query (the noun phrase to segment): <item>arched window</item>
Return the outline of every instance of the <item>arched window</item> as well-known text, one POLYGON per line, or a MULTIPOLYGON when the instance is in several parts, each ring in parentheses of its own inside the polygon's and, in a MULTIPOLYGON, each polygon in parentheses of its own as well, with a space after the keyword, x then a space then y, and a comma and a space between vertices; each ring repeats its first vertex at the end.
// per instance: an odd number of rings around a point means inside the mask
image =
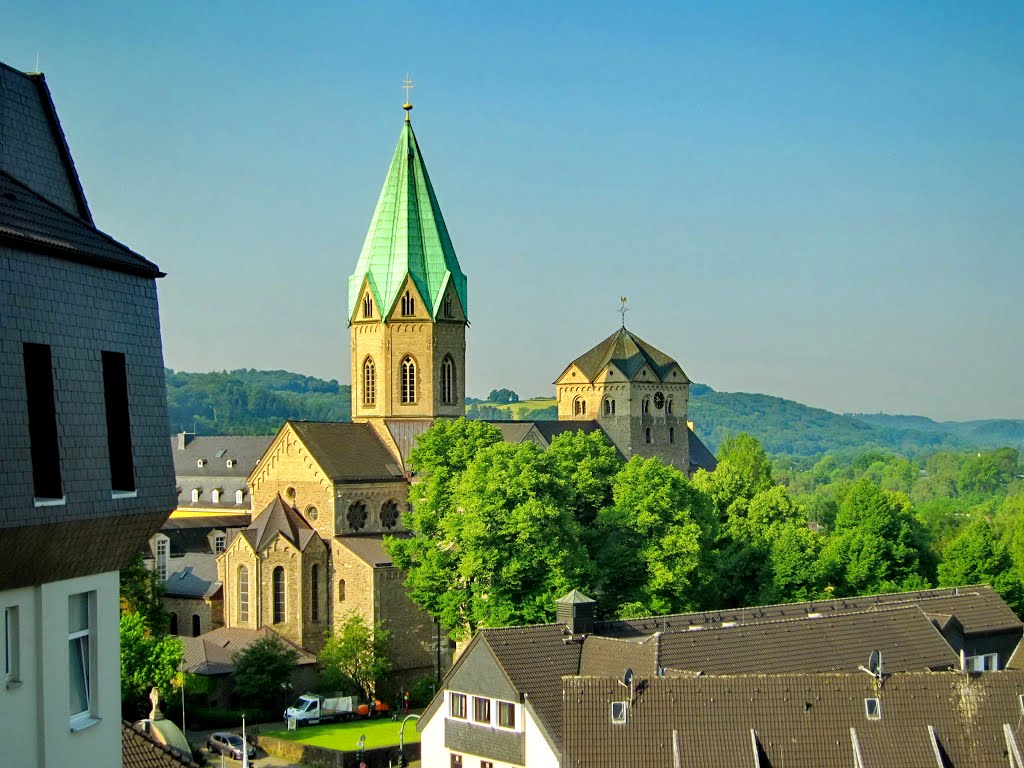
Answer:
POLYGON ((363 303, 363 318, 371 318, 373 315, 373 305, 372 300, 369 294, 364 296, 363 303))
POLYGON ((169 634, 174 635, 178 635, 178 617, 176 612, 171 612, 169 615, 169 634))
POLYGON ((650 408, 650 398, 645 396, 642 400, 642 415, 648 415, 650 408))
POLYGON ((615 400, 611 398, 606 398, 604 401, 604 415, 615 415, 615 400))
POLYGON ((340 602, 345 601, 346 597, 346 583, 345 579, 340 579, 338 585, 338 601, 340 602))
POLYGON ((366 503, 362 501, 357 501, 350 504, 347 514, 347 520, 350 528, 355 531, 362 529, 365 525, 368 517, 368 512, 366 503))
POLYGON ((442 360, 441 371, 441 399, 444 404, 451 404, 455 403, 455 365, 451 356, 447 356, 442 360))
POLYGON ((212 503, 217 504, 220 502, 220 497, 221 493, 220 489, 212 489, 212 503))
POLYGON ((244 500, 244 490, 236 490, 235 495, 235 504, 242 504, 244 500))
POLYGON ((314 622, 319 622, 319 568, 318 564, 313 564, 311 570, 311 620, 314 622))
POLYGON ((194 488, 191 492, 191 499, 192 503, 197 503, 200 497, 200 493, 199 489, 194 488))
POLYGON ((244 624, 249 622, 249 576, 247 567, 243 565, 238 567, 237 576, 237 596, 238 600, 237 611, 237 618, 239 623, 244 624))
POLYGON ((649 444, 652 443, 651 428, 647 427, 645 430, 645 443, 649 444))
POLYGON ((407 356, 402 360, 401 367, 401 402, 404 404, 412 404, 416 402, 416 366, 411 357, 407 356))
POLYGON ((367 357, 364 362, 363 367, 363 404, 370 406, 375 405, 375 365, 371 357, 367 357))
POLYGON ((452 298, 450 295, 446 295, 443 301, 443 306, 444 316, 447 318, 453 318, 452 302, 452 298))
POLYGON ((285 620, 285 599, 286 595, 285 584, 285 574, 283 566, 278 566, 274 568, 272 575, 273 595, 273 623, 283 623, 285 620))
POLYGON ((201 620, 199 614, 192 614, 192 637, 198 637, 201 633, 201 620))
POLYGON ((674 427, 670 427, 669 430, 669 441, 670 443, 674 443, 674 427))
POLYGON ((673 398, 669 397, 666 401, 666 413, 670 415, 673 413, 673 398))
POLYGON ((586 401, 583 399, 578 397, 574 400, 573 407, 573 412, 575 416, 586 416, 586 401))
POLYGON ((382 505, 381 512, 381 524, 383 528, 388 529, 394 528, 397 524, 399 519, 399 510, 398 503, 393 500, 388 500, 382 505))
POLYGON ((415 301, 410 291, 406 291, 403 295, 401 301, 401 314, 404 316, 410 316, 414 314, 415 308, 415 301))

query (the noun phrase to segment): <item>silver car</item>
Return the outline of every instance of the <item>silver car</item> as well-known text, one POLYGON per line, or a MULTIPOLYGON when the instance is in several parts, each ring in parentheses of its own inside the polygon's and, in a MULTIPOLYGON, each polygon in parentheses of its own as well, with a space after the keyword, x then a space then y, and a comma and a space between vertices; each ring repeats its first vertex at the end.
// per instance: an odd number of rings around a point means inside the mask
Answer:
POLYGON ((240 735, 234 733, 224 732, 215 732, 209 736, 207 743, 208 749, 212 752, 216 752, 230 757, 237 760, 242 760, 243 756, 243 748, 248 748, 246 749, 249 759, 255 757, 256 749, 254 745, 245 743, 240 735))

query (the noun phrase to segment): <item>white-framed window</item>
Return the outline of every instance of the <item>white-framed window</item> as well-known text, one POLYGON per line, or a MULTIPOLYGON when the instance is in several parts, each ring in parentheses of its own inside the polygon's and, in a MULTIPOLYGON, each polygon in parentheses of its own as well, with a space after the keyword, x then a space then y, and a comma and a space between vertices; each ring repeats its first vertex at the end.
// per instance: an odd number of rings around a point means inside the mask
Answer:
POLYGON ((449 692, 449 716, 458 719, 467 719, 467 696, 461 693, 449 692))
POLYGON ((214 537, 214 551, 216 555, 224 552, 226 547, 226 533, 217 533, 214 537))
POLYGON ((999 669, 997 652, 988 654, 981 654, 968 657, 968 668, 973 672, 995 671, 999 669))
POLYGON ((155 553, 155 568, 159 581, 166 581, 168 573, 169 541, 165 536, 161 536, 156 540, 155 553))
POLYGON ((235 460, 229 458, 229 459, 226 460, 226 467, 229 468, 233 468, 234 464, 235 464, 235 460))
POLYGON ((244 490, 236 490, 235 495, 235 504, 242 504, 244 500, 244 490))
POLYGON ((212 503, 216 504, 220 502, 221 493, 220 489, 213 489, 211 493, 212 497, 212 503))
POLYGON ((487 698, 474 696, 473 699, 473 721, 479 724, 489 725, 491 721, 491 700, 487 698))
POLYGON ((69 715, 73 725, 94 716, 93 703, 95 645, 94 640, 94 615, 95 591, 70 595, 68 599, 69 694, 69 715))
POLYGON ((610 719, 612 724, 625 724, 627 720, 627 713, 628 709, 627 702, 621 701, 612 702, 610 708, 610 719))
POLYGON ((881 719, 882 714, 881 711, 880 699, 876 698, 866 698, 864 701, 866 718, 870 720, 876 720, 881 719))
POLYGON ((363 404, 369 406, 375 405, 375 383, 376 379, 375 370, 375 363, 371 357, 367 357, 364 361, 363 366, 363 404))
POLYGON ((201 468, 205 465, 206 461, 206 460, 201 458, 197 460, 197 468, 201 468))
POLYGON ((516 708, 514 703, 502 701, 497 701, 498 726, 503 728, 512 729, 516 729, 516 708))
POLYGON ((200 490, 197 488, 193 488, 191 491, 191 503, 195 503, 199 502, 200 496, 200 490))
POLYGON ((404 404, 414 404, 416 401, 416 366, 411 357, 407 356, 401 361, 401 402, 404 404))
POLYGON ((8 686, 20 682, 20 631, 19 606, 11 606, 4 609, 4 669, 5 681, 8 686))
POLYGON ((237 615, 240 623, 247 623, 249 620, 249 574, 246 566, 242 565, 238 567, 237 576, 237 590, 238 594, 237 609, 237 615))

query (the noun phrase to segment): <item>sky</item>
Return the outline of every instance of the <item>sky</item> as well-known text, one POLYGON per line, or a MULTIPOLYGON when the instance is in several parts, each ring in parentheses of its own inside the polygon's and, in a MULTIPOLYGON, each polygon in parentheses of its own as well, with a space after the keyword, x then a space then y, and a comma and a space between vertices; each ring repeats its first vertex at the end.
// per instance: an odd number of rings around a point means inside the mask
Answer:
POLYGON ((619 296, 629 297, 628 328, 678 360, 691 379, 725 391, 763 392, 840 412, 915 413, 939 419, 1024 418, 1024 3, 956 2, 386 3, 87 3, 6 3, 0 12, 0 62, 45 73, 98 227, 155 261, 168 274, 159 283, 165 362, 176 370, 282 369, 348 382, 347 277, 354 267, 402 125, 403 77, 413 77, 413 124, 469 287, 467 395, 509 386, 523 397, 553 394, 552 383, 568 363, 619 327, 619 296))

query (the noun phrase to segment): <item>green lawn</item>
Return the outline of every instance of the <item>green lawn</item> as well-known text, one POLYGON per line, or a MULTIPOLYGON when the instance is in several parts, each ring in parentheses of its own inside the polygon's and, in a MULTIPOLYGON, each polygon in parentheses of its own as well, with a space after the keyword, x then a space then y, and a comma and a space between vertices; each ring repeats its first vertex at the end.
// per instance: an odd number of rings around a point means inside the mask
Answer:
MULTIPOLYGON (((360 736, 366 734, 366 749, 398 745, 401 722, 388 719, 378 720, 367 720, 328 724, 298 728, 294 731, 281 730, 265 732, 265 735, 285 740, 338 750, 350 751, 356 749, 360 736)), ((415 720, 411 720, 405 725, 404 737, 406 743, 419 742, 419 736, 415 720)))
POLYGON ((492 405, 499 409, 511 411, 513 418, 520 418, 531 410, 547 408, 556 405, 557 401, 553 398, 534 398, 529 400, 525 400, 509 404, 500 404, 486 403, 486 405, 492 405))

